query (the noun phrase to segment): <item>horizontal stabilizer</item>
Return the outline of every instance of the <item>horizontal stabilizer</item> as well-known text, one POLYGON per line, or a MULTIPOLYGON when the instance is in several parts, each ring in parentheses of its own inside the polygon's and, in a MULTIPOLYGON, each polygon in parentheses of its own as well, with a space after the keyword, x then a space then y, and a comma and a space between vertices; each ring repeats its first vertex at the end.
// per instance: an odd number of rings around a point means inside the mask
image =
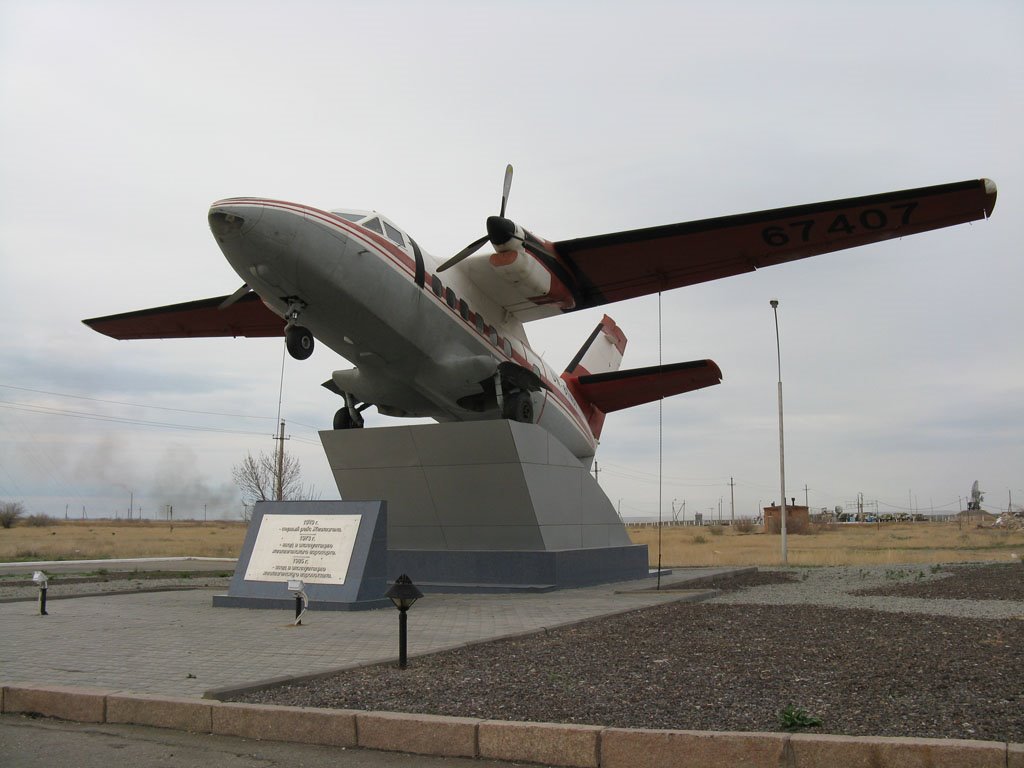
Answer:
POLYGON ((574 389, 587 402, 601 411, 607 413, 639 405, 665 397, 719 384, 723 376, 717 364, 709 359, 582 376, 576 379, 574 389))
POLYGON ((232 297, 224 296, 83 320, 86 325, 100 333, 119 340, 209 337, 276 337, 284 335, 285 322, 266 306, 257 294, 249 293, 221 308, 232 297))

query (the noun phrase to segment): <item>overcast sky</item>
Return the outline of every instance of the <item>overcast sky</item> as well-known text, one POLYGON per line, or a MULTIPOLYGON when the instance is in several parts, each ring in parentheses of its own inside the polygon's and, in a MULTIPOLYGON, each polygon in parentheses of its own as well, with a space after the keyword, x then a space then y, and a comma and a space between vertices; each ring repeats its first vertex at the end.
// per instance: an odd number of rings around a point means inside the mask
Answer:
MULTIPOLYGON (((730 515, 730 477, 735 478, 735 515, 748 516, 779 497, 775 332, 769 299, 778 298, 785 408, 787 494, 816 507, 851 504, 859 492, 882 509, 952 512, 977 478, 992 509, 1024 501, 1024 269, 1020 234, 1024 177, 1024 5, 1018 2, 697 3, 605 2, 67 2, 0 0, 0 291, 6 318, 0 340, 0 500, 22 500, 31 513, 124 517, 131 492, 147 518, 168 503, 178 516, 237 516, 241 505, 230 471, 248 452, 273 451, 283 344, 277 340, 183 340, 116 342, 81 325, 83 318, 229 293, 240 285, 206 226, 209 203, 233 195, 265 196, 323 207, 374 208, 393 218, 433 255, 448 256, 482 233, 485 216, 496 213, 505 163, 516 166, 509 216, 552 240, 990 176, 1000 187, 993 219, 824 256, 668 293, 661 300, 662 358, 666 363, 712 357, 724 371, 723 385, 663 402, 663 509, 730 515)), ((598 454, 601 484, 625 517, 659 514, 659 404, 609 415, 598 454)), ((338 497, 315 431, 328 426, 339 399, 319 385, 346 362, 321 344, 309 361, 285 363, 282 412, 306 478, 325 499, 338 497)), ((659 362, 657 296, 529 324, 532 345, 560 370, 607 310, 629 337, 624 368, 659 362)), ((373 416, 372 425, 404 423, 373 416)))

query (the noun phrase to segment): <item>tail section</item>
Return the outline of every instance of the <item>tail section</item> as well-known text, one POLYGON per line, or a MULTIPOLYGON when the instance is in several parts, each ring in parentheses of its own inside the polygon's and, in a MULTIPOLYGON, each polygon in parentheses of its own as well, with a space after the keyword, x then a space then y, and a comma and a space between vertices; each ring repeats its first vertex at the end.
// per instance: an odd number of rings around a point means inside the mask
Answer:
POLYGON ((613 319, 605 315, 565 370, 563 377, 612 372, 619 369, 627 342, 626 338, 613 319))
POLYGON ((599 438, 603 427, 605 414, 675 395, 719 384, 722 378, 721 370, 712 360, 701 360, 620 371, 619 366, 626 341, 625 336, 610 317, 605 317, 561 376, 581 407, 595 438, 599 438))

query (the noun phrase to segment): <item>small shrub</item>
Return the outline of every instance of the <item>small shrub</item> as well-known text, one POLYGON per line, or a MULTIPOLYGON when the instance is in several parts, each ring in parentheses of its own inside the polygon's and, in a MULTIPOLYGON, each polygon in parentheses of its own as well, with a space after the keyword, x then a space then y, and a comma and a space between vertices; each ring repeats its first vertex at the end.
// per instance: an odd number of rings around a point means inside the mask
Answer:
POLYGON ((708 539, 702 535, 698 534, 699 535, 694 536, 692 540, 693 544, 702 544, 707 543, 708 539))
POLYGON ((24 515, 24 505, 20 502, 2 502, 0 505, 0 527, 7 529, 11 528, 19 518, 24 515))
POLYGON ((744 534, 752 533, 756 526, 754 520, 748 517, 744 517, 737 520, 733 526, 737 532, 737 533, 744 534))
POLYGON ((780 725, 783 730, 792 731, 812 727, 819 727, 823 724, 821 718, 809 714, 805 709, 796 707, 789 705, 779 712, 778 717, 780 725))
POLYGON ((714 536, 720 536, 724 534, 724 527, 720 525, 711 525, 709 529, 710 534, 714 536))
POLYGON ((45 514, 35 514, 27 517, 26 520, 26 524, 33 527, 46 527, 52 525, 54 521, 51 517, 45 514))

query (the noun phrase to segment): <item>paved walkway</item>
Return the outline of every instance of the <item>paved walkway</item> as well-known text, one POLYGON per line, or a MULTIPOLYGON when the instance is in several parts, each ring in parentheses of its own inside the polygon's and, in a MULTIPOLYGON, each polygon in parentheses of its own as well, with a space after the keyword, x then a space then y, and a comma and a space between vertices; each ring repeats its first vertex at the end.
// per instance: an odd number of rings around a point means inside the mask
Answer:
MULTIPOLYGON (((0 603, 3 651, 0 657, 0 681, 99 687, 142 693, 197 697, 212 689, 241 687, 273 678, 303 676, 397 657, 397 612, 390 608, 356 612, 308 612, 301 627, 290 626, 290 611, 212 608, 213 589, 188 591, 97 596, 48 602, 48 616, 39 616, 36 602, 0 603)), ((409 613, 409 654, 420 654, 682 599, 686 592, 638 591, 655 584, 651 580, 534 594, 488 595, 426 595, 409 613)), ((685 569, 663 579, 666 584, 733 570, 721 569, 685 569)))

